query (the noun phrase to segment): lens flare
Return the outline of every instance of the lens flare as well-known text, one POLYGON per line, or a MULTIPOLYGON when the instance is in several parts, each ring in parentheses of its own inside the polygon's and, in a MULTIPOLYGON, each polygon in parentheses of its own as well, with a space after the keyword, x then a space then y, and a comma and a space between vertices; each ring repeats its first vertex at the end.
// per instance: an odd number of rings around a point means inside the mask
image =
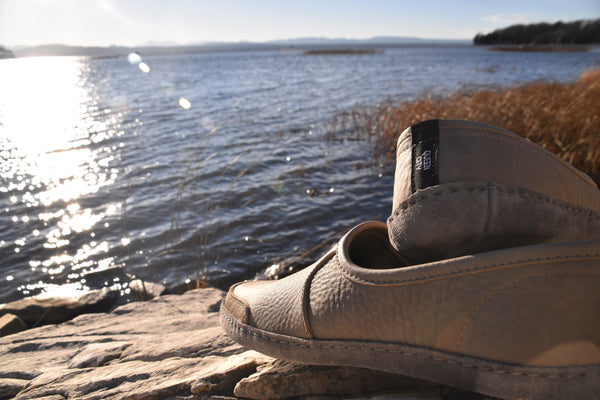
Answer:
POLYGON ((142 62, 142 58, 139 53, 133 52, 128 55, 128 62, 133 65, 138 64, 142 62))
POLYGON ((182 108, 187 110, 191 108, 191 102, 187 99, 182 97, 182 98, 179 99, 179 104, 182 108))
POLYGON ((150 68, 146 63, 142 62, 141 61, 138 65, 139 69, 143 72, 145 73, 149 73, 150 72, 150 68))

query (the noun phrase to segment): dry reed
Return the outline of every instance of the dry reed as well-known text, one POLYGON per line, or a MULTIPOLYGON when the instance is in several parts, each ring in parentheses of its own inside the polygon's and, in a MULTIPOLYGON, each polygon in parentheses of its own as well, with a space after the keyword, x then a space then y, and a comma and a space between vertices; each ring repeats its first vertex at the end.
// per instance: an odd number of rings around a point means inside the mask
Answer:
POLYGON ((395 152, 395 142, 399 134, 407 127, 420 121, 435 118, 447 118, 466 119, 484 122, 501 127, 527 138, 563 158, 579 169, 588 174, 600 185, 600 69, 592 69, 582 74, 578 81, 568 84, 537 82, 509 89, 486 89, 478 91, 463 90, 449 97, 439 98, 428 97, 396 105, 389 102, 368 113, 363 121, 368 133, 377 137, 377 150, 392 158, 395 152))

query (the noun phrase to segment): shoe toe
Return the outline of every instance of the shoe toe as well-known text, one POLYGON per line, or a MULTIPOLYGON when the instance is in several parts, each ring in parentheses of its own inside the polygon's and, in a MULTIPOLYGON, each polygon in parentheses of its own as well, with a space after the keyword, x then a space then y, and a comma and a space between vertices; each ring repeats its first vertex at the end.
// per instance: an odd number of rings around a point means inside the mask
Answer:
POLYGON ((307 267, 302 271, 280 280, 268 281, 250 281, 237 284, 231 287, 226 297, 223 305, 230 315, 240 323, 268 332, 304 338, 308 338, 311 336, 307 329, 304 319, 303 302, 304 283, 310 273, 311 267, 307 267))

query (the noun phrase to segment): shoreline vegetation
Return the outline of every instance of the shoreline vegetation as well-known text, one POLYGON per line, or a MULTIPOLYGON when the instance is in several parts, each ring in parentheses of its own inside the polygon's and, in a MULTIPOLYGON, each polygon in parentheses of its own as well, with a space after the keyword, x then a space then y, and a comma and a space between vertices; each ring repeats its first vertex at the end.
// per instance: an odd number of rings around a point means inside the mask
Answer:
POLYGON ((519 24, 496 30, 487 34, 477 34, 473 40, 474 45, 507 45, 512 46, 516 45, 537 46, 542 46, 587 45, 600 43, 600 17, 599 19, 581 20, 566 22, 559 21, 552 24, 546 22, 525 25, 519 24))
POLYGON ((337 115, 333 124, 335 130, 344 134, 373 137, 375 141, 374 156, 394 161, 396 142, 399 133, 411 125, 424 120, 439 118, 474 120, 498 126, 520 135, 538 144, 567 161, 588 175, 600 186, 600 115, 599 111, 600 97, 600 68, 587 70, 574 83, 535 82, 511 88, 489 88, 470 90, 466 88, 446 97, 423 95, 415 100, 399 103, 389 100, 372 109, 359 109, 337 115))

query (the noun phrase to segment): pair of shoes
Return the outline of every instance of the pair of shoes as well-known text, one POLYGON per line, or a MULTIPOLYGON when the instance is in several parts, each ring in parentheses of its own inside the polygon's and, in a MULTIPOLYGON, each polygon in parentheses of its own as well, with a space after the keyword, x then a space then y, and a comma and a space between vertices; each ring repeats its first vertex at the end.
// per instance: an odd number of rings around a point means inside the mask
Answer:
POLYGON ((482 123, 457 120, 431 120, 410 127, 399 136, 392 213, 386 223, 369 221, 352 228, 330 251, 312 265, 281 280, 245 282, 232 286, 221 306, 221 327, 242 345, 277 358, 312 364, 363 367, 392 372, 506 399, 597 399, 600 395, 600 191, 589 177, 540 147, 505 130, 482 123))

